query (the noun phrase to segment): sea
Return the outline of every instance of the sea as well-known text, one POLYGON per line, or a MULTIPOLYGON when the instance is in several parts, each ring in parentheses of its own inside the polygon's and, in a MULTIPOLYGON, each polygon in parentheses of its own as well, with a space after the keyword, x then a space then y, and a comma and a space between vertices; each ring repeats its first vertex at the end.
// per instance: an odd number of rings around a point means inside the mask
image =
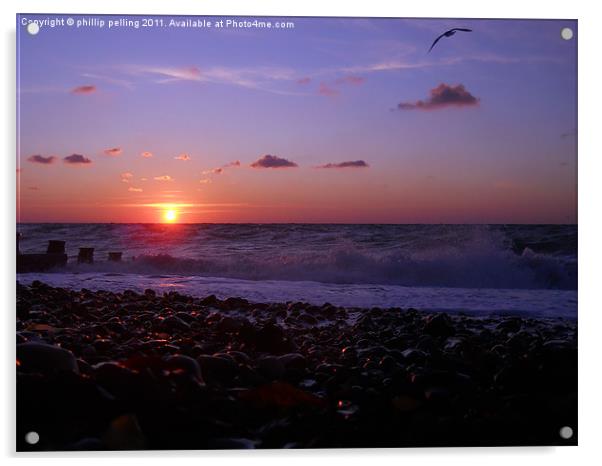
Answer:
POLYGON ((513 314, 577 319, 577 225, 460 225, 296 224, 37 224, 17 224, 21 236, 20 253, 44 253, 49 240, 64 240, 69 258, 67 266, 43 272, 17 274, 17 280, 24 285, 39 280, 51 285, 75 289, 122 291, 128 289, 141 292, 149 288, 159 292, 175 291, 193 296, 242 297, 255 302, 278 302, 301 301, 321 305, 325 303, 348 307, 415 308, 427 311, 463 312, 473 314, 513 314), (77 264, 79 247, 94 247, 94 264, 77 264), (123 252, 122 262, 108 262, 108 252, 123 252))

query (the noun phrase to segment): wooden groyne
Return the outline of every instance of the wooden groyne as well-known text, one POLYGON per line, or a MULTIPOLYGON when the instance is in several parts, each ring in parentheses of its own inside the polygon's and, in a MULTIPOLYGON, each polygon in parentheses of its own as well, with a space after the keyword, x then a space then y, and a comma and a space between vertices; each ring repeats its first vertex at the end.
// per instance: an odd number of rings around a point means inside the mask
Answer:
MULTIPOLYGON (((65 251, 65 246, 66 242, 61 240, 49 240, 46 253, 29 253, 25 254, 20 252, 20 242, 22 237, 19 232, 17 235, 17 273, 40 272, 67 265, 68 261, 68 257, 65 251)), ((77 257, 77 264, 90 264, 94 263, 94 248, 88 247, 81 247, 77 257)), ((108 252, 108 261, 113 262, 121 262, 122 258, 122 252, 108 252)))

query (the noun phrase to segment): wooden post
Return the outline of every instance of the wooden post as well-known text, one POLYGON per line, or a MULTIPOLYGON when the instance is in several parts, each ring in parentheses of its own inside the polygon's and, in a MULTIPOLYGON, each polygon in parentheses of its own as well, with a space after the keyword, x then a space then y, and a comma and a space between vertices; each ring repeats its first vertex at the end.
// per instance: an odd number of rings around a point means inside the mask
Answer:
POLYGON ((93 261, 94 248, 89 248, 85 247, 87 248, 79 248, 78 261, 78 263, 86 263, 90 264, 94 262, 93 261))
POLYGON ((109 252, 108 255, 108 260, 112 262, 120 262, 122 259, 122 252, 109 252))
POLYGON ((55 240, 49 240, 48 244, 47 253, 48 254, 65 254, 65 241, 55 240))

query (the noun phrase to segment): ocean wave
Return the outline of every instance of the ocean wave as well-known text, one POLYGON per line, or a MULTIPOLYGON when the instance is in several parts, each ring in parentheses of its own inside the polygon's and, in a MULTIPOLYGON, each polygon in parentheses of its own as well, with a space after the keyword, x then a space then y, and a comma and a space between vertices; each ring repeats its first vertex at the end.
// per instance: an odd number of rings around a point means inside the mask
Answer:
POLYGON ((256 280, 276 280, 309 281, 340 284, 379 284, 409 286, 429 286, 475 288, 552 289, 577 289, 577 268, 575 260, 535 253, 528 248, 520 255, 501 252, 487 253, 478 250, 471 253, 448 253, 408 256, 391 255, 377 256, 356 251, 336 251, 328 255, 295 257, 279 256, 268 258, 231 257, 204 259, 193 259, 177 257, 165 254, 143 255, 122 263, 98 262, 91 264, 72 264, 67 267, 68 271, 116 273, 161 274, 211 276, 256 280))
POLYGON ((372 225, 184 225, 177 228, 161 225, 98 225, 29 226, 24 230, 40 250, 50 234, 75 238, 81 243, 97 245, 97 257, 106 257, 106 253, 117 248, 127 251, 123 262, 97 261, 93 264, 77 264, 74 257, 76 250, 67 250, 71 258, 66 272, 131 273, 145 275, 178 275, 256 280, 309 281, 337 284, 370 284, 441 287, 511 289, 577 289, 576 226, 372 225))

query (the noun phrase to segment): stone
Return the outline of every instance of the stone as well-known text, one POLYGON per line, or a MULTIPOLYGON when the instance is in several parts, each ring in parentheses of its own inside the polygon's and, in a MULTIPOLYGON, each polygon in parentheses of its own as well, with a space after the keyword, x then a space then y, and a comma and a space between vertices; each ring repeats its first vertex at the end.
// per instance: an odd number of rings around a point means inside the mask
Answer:
POLYGON ((79 368, 75 357, 72 352, 57 346, 36 342, 25 342, 17 345, 17 354, 18 368, 25 371, 46 373, 51 372, 71 372, 79 374, 79 368))
POLYGON ((450 318, 446 313, 439 313, 428 315, 424 320, 424 332, 430 335, 437 337, 449 337, 454 335, 455 331, 450 318))

